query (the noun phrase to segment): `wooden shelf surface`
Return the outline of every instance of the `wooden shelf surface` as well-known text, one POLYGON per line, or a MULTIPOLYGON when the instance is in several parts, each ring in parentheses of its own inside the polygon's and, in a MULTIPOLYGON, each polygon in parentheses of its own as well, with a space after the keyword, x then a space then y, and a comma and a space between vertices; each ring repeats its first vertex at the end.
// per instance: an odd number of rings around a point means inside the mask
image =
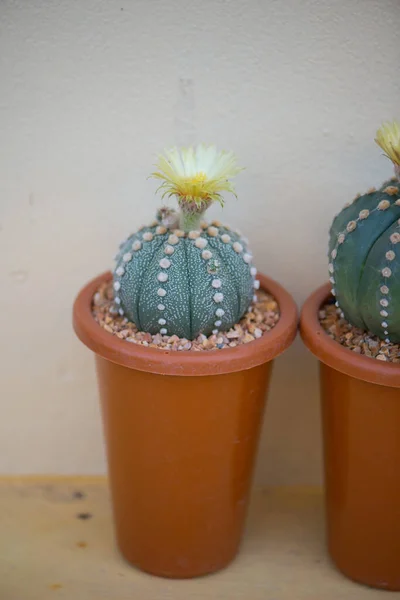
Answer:
POLYGON ((318 488, 265 488, 254 492, 245 536, 240 554, 228 568, 217 574, 197 579, 179 581, 162 579, 142 573, 125 562, 116 549, 113 536, 109 496, 106 479, 99 477, 17 477, 0 479, 0 600, 254 600, 375 600, 392 597, 400 598, 400 594, 370 589, 347 580, 332 565, 325 551, 322 495, 318 488))

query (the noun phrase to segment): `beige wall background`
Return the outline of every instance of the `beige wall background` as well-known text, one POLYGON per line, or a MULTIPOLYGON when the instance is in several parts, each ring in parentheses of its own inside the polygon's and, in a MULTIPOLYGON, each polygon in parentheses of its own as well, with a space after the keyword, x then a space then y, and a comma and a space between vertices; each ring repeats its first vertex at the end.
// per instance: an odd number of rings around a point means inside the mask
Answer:
MULTIPOLYGON (((359 191, 377 185, 392 172, 373 140, 379 122, 399 116, 400 3, 396 0, 205 0, 199 1, 163 0, 0 0, 0 273, 2 282, 0 380, 0 473, 103 473, 105 464, 93 361, 90 352, 76 340, 71 328, 71 307, 76 292, 89 278, 110 267, 118 244, 130 232, 152 218, 158 204, 154 183, 146 179, 158 152, 166 146, 204 141, 235 151, 246 169, 236 180, 240 200, 229 199, 223 212, 215 206, 210 215, 239 226, 251 240, 258 268, 285 284, 300 305, 308 294, 327 278, 325 252, 330 221, 343 204, 359 191)), ((321 459, 316 362, 298 342, 277 361, 257 467, 257 483, 273 484, 314 483, 320 481, 321 459)))

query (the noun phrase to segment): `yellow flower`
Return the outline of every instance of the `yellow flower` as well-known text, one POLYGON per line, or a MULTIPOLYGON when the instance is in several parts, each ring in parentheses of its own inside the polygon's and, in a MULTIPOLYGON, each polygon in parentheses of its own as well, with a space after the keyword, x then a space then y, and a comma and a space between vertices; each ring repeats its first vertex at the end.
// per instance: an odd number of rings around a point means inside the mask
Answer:
POLYGON ((384 123, 378 131, 377 130, 375 141, 381 147, 385 154, 395 165, 400 166, 400 124, 394 120, 393 123, 384 123))
POLYGON ((230 192, 236 195, 234 187, 230 180, 242 169, 237 166, 235 155, 231 152, 217 151, 215 147, 201 144, 195 148, 191 147, 179 149, 175 148, 165 151, 164 155, 160 155, 156 164, 157 170, 150 175, 163 181, 158 189, 163 190, 163 196, 177 196, 179 202, 194 203, 199 206, 215 201, 220 202, 223 206, 223 199, 220 192, 230 192))

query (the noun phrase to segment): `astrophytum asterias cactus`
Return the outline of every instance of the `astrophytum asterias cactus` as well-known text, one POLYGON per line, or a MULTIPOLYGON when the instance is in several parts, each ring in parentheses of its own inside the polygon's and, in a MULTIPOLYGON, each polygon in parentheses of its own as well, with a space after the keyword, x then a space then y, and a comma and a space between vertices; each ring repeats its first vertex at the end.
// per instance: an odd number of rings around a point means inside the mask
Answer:
POLYGON ((359 195, 335 217, 330 232, 329 255, 329 269, 332 292, 336 297, 336 303, 348 321, 355 326, 371 332, 388 342, 400 342, 400 186, 397 178, 400 173, 400 129, 397 123, 383 125, 377 133, 376 141, 394 164, 396 176, 383 184, 380 189, 371 188, 365 195, 359 195))
POLYGON ((223 203, 221 191, 235 192, 230 179, 239 172, 233 153, 217 152, 215 148, 201 145, 194 149, 172 149, 159 158, 156 172, 151 175, 160 180, 163 196, 176 196, 179 211, 163 208, 158 213, 156 221, 134 233, 121 246, 117 256, 113 282, 116 308, 141 330, 152 334, 175 335, 192 340, 201 333, 207 335, 227 330, 237 323, 246 312, 253 299, 254 291, 259 285, 247 242, 239 233, 216 221, 208 225, 203 219, 205 210, 215 201, 223 203))

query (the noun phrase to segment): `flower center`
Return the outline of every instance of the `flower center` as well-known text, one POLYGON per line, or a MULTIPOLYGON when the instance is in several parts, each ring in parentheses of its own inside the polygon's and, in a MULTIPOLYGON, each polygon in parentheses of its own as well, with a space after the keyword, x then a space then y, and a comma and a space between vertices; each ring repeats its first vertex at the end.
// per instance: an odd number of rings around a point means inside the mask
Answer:
POLYGON ((188 182, 194 184, 202 183, 206 181, 207 177, 207 176, 203 171, 199 171, 194 177, 188 179, 188 182))

